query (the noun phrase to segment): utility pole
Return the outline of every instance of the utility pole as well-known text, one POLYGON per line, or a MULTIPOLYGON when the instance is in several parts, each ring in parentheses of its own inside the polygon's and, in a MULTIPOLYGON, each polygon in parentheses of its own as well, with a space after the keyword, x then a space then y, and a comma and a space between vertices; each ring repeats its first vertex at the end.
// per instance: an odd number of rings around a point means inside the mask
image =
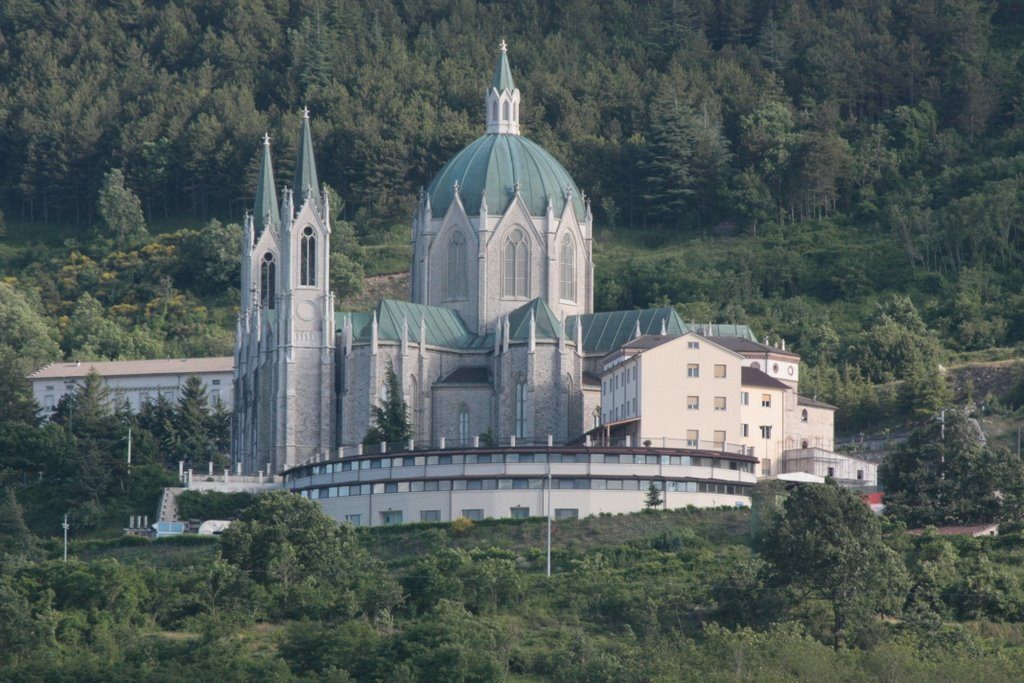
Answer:
POLYGON ((128 475, 131 471, 132 441, 132 433, 131 428, 129 426, 127 440, 128 438, 127 453, 127 465, 128 475))
POLYGON ((62 525, 63 531, 63 560, 65 564, 67 561, 67 555, 68 533, 69 528, 68 517, 65 512, 62 525))
POLYGON ((552 508, 552 479, 550 469, 550 462, 548 463, 547 484, 548 493, 547 508, 547 536, 546 559, 546 576, 551 577, 551 549, 552 527, 551 506, 552 508))

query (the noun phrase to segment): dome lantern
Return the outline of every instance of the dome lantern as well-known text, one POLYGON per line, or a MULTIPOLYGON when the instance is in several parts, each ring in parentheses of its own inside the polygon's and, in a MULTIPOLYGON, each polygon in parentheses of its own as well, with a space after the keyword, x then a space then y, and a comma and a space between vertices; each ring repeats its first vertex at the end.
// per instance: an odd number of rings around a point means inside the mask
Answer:
POLYGON ((520 134, 519 117, 520 91, 515 87, 507 54, 507 45, 503 39, 500 44, 500 52, 493 79, 485 97, 486 107, 486 133, 502 133, 516 135, 520 134))

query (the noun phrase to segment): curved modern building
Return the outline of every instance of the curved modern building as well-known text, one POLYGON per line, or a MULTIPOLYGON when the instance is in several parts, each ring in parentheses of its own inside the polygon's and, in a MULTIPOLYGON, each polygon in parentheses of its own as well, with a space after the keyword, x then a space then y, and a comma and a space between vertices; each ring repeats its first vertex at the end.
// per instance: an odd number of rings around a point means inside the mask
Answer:
POLYGON ((651 482, 661 493, 666 508, 749 505, 756 458, 746 455, 714 451, 656 448, 543 447, 531 446, 409 451, 370 455, 357 455, 294 467, 283 474, 286 489, 319 502, 331 517, 358 525, 382 525, 409 522, 445 522, 461 517, 476 520, 487 518, 516 518, 550 515, 557 520, 603 513, 632 512, 643 509, 651 482))

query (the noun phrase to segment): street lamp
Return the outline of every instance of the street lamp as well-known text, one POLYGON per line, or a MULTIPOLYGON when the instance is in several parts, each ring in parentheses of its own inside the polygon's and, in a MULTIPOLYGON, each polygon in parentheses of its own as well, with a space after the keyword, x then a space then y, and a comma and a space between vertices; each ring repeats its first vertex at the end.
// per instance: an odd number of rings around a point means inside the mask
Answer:
POLYGON ((63 531, 63 560, 65 564, 67 561, 67 555, 68 533, 69 528, 68 517, 66 512, 63 519, 62 527, 63 531))

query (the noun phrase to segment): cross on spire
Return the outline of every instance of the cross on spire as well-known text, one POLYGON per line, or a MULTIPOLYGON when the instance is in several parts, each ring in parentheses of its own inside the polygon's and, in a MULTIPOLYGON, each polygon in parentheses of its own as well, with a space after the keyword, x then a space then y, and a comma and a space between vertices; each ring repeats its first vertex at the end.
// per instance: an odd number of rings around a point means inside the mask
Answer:
POLYGON ((304 119, 308 119, 309 117, 309 111, 308 107, 304 105, 303 109, 302 110, 302 114, 304 119))
POLYGON ((506 40, 502 39, 499 45, 501 52, 507 52, 507 45, 506 40))

